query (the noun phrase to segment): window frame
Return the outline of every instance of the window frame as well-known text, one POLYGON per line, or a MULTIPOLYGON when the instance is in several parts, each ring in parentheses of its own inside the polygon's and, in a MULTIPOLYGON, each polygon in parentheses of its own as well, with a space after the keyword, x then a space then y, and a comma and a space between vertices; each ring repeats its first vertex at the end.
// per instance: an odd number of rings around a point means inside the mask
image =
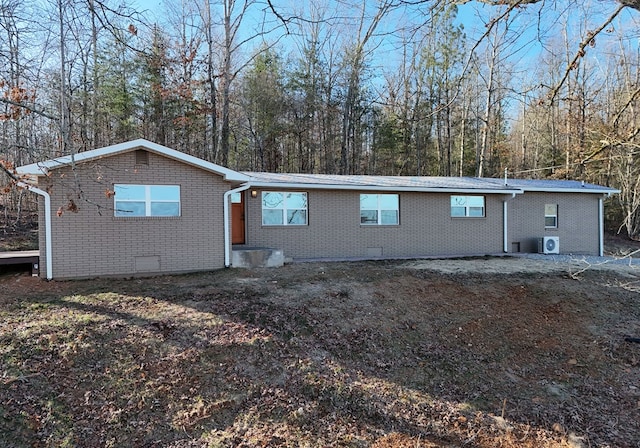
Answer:
POLYGON ((181 189, 180 185, 170 184, 129 184, 119 183, 113 185, 114 211, 114 217, 119 218, 174 218, 182 216, 181 201, 181 189), (144 198, 139 197, 133 198, 120 199, 117 194, 119 188, 140 188, 144 188, 144 198), (177 189, 177 199, 159 199, 153 197, 153 189, 157 187, 162 188, 173 188, 177 189), (130 214, 123 211, 118 204, 125 204, 128 203, 144 203, 144 214, 130 214), (177 214, 155 214, 153 208, 153 204, 177 204, 177 214))
POLYGON ((360 213, 360 225, 368 227, 373 226, 400 226, 400 195, 397 193, 360 193, 359 197, 360 201, 360 205, 359 209, 360 213), (376 196, 376 206, 375 210, 372 208, 363 208, 363 196, 376 196), (384 208, 382 202, 383 196, 394 196, 396 205, 395 208, 384 208), (363 211, 376 211, 376 222, 371 222, 363 221, 363 211), (384 222, 383 212, 387 212, 391 211, 395 211, 395 222, 391 223, 384 222))
POLYGON ((545 229, 557 229, 558 227, 559 219, 558 221, 559 209, 558 204, 545 204, 544 217, 544 221, 545 229), (549 225, 547 224, 547 220, 548 218, 552 218, 554 219, 554 223, 553 225, 549 225), (548 207, 554 207, 554 212, 553 214, 549 214, 547 213, 548 209, 548 207))
POLYGON ((449 204, 450 208, 450 218, 460 218, 462 219, 473 218, 477 219, 486 218, 486 195, 451 195, 449 204), (482 198, 482 215, 471 215, 471 209, 480 208, 476 205, 469 204, 469 198, 482 198), (454 215, 453 210, 456 208, 464 208, 464 215, 454 215), (464 198, 463 202, 453 198, 464 198), (457 202, 454 206, 454 199, 457 202))
POLYGON ((261 192, 261 222, 262 226, 271 227, 281 227, 285 226, 301 227, 309 225, 309 217, 308 192, 300 191, 287 191, 265 190, 261 192), (282 194, 282 207, 271 207, 265 208, 265 196, 269 194, 282 194), (265 222, 265 210, 281 210, 281 215, 282 223, 277 223, 265 222), (293 195, 304 195, 304 208, 296 207, 288 207, 287 200, 288 196, 293 195), (302 209, 304 212, 304 223, 290 222, 289 216, 289 212, 301 211, 302 209))

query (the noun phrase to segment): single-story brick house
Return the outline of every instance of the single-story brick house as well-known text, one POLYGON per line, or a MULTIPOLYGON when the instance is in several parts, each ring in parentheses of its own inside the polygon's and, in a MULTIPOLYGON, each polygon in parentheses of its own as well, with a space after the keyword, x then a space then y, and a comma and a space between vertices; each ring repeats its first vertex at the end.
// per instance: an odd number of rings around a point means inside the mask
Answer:
POLYGON ((266 247, 279 249, 290 259, 402 258, 444 255, 478 255, 517 252, 537 252, 542 241, 544 252, 603 255, 603 198, 618 190, 576 181, 496 179, 478 178, 355 176, 238 172, 148 141, 141 139, 20 167, 17 171, 26 178, 22 185, 40 195, 40 273, 48 279, 142 275, 213 270, 232 265, 232 252, 243 247, 266 247))

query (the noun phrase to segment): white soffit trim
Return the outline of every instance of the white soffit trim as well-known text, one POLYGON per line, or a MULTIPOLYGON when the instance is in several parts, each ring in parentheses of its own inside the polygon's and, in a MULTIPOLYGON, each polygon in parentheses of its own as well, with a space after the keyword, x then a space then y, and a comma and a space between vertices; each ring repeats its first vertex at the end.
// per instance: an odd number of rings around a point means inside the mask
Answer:
POLYGON ((320 184, 302 183, 262 182, 258 182, 250 182, 251 188, 270 188, 275 189, 279 188, 288 189, 297 189, 334 190, 369 191, 387 191, 392 192, 396 191, 417 192, 449 193, 492 194, 520 194, 524 191, 520 188, 502 189, 482 189, 458 188, 436 187, 432 188, 424 187, 381 186, 369 185, 361 185, 320 184))
POLYGON ((580 193, 603 194, 619 194, 620 190, 609 188, 595 188, 591 187, 587 188, 554 188, 532 187, 518 187, 524 192, 535 192, 558 193, 580 193))
POLYGON ((73 157, 68 155, 46 161, 23 166, 17 169, 19 174, 40 175, 46 175, 49 170, 69 165, 73 162, 78 163, 93 160, 126 152, 137 149, 145 149, 151 152, 162 155, 211 172, 224 176, 225 180, 243 182, 249 181, 250 177, 235 171, 190 155, 181 152, 152 142, 145 139, 139 139, 131 141, 83 152, 74 155, 73 157))

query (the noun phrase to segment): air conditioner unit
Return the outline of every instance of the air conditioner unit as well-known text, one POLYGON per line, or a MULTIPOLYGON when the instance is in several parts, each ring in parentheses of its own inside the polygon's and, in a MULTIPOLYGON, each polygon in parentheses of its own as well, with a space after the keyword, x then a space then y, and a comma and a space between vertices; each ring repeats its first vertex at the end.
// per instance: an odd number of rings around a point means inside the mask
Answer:
POLYGON ((538 244, 538 252, 546 254, 559 254, 559 237, 555 236, 546 236, 539 239, 538 244))

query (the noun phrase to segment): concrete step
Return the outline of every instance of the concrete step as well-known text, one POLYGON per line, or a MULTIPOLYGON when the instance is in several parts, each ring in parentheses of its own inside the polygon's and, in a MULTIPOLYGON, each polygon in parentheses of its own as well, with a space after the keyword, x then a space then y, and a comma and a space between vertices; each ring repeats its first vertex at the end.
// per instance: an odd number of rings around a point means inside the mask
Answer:
POLYGON ((238 248, 234 247, 232 250, 232 255, 231 266, 235 268, 248 268, 271 267, 280 267, 284 265, 285 259, 282 249, 262 248, 238 248))

